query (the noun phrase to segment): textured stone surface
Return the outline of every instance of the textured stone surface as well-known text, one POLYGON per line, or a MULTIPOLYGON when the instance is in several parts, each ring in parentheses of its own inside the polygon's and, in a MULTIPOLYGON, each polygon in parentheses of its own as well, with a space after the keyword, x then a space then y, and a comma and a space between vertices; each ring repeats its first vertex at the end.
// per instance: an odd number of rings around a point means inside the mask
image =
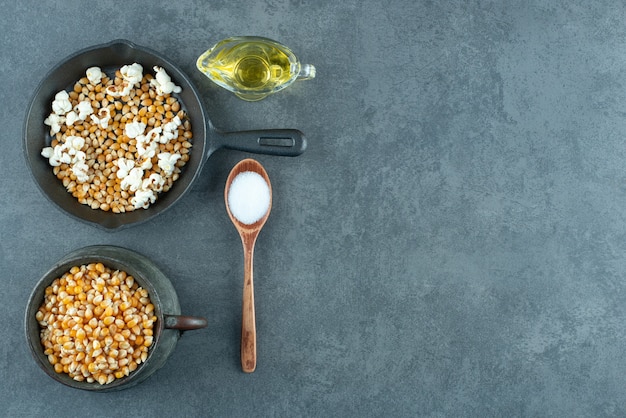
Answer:
POLYGON ((616 1, 399 1, 259 1, 97 2, 28 0, 2 3, 0 61, 1 126, 0 275, 0 380, 0 415, 199 416, 626 416, 623 384, 626 373, 626 254, 625 119, 626 8, 616 1), (240 304, 243 266, 239 239, 224 210, 223 186, 231 166, 250 154, 222 150, 213 155, 193 189, 171 210, 148 223, 111 234, 72 220, 43 198, 30 176, 22 154, 22 124, 33 90, 53 65, 78 49, 121 37, 160 51, 181 65, 199 88, 213 124, 224 130, 294 127, 307 133, 310 148, 299 158, 253 156, 267 168, 274 190, 274 208, 257 244, 255 268, 259 360, 255 374, 242 374, 239 363, 240 304), (27 351, 22 328, 25 301, 38 278, 66 252, 90 244, 120 244, 151 257, 171 278, 185 312, 210 318, 208 329, 185 334, 164 368, 136 388, 109 394, 82 393, 60 386, 39 370, 27 351), (258 103, 247 103, 212 85, 195 68, 195 57, 225 36, 253 34, 278 39, 317 68, 317 77, 258 103))

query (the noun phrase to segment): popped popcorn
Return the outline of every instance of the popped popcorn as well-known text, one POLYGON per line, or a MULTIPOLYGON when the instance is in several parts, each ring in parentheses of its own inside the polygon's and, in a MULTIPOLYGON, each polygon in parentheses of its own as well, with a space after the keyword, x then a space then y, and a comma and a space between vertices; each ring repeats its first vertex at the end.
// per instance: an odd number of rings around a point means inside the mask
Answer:
POLYGON ((131 90, 133 86, 129 83, 125 82, 121 84, 122 88, 120 90, 120 86, 114 85, 107 86, 105 90, 107 94, 113 97, 125 97, 129 95, 131 90))
POLYGON ((167 123, 163 126, 162 133, 159 139, 159 142, 166 143, 173 139, 176 139, 178 136, 178 128, 182 123, 178 117, 175 117, 172 121, 167 123))
POLYGON ((150 189, 154 190, 158 192, 162 191, 165 180, 163 177, 153 172, 148 178, 143 180, 142 189, 150 189))
POLYGON ((122 66, 116 74, 116 79, 111 78, 98 67, 89 67, 84 77, 76 83, 73 90, 57 92, 53 101, 52 112, 43 122, 50 127, 52 144, 42 149, 41 154, 53 168, 54 173, 80 202, 96 209, 124 212, 148 207, 157 200, 159 193, 167 192, 179 175, 181 169, 188 160, 191 146, 191 125, 179 103, 170 93, 181 91, 162 68, 155 67, 156 76, 143 76, 143 68, 139 63, 122 66))
POLYGON ((54 147, 46 147, 42 150, 41 155, 49 159, 49 164, 54 167, 59 166, 62 164, 68 164, 72 172, 77 178, 77 180, 83 182, 88 181, 89 176, 87 171, 88 167, 85 163, 86 155, 82 150, 85 144, 84 138, 75 136, 69 136, 65 143, 57 145, 54 147))
POLYGON ((101 128, 102 128, 106 129, 110 120, 110 110, 107 108, 101 108, 98 112, 98 116, 92 115, 90 115, 91 120, 97 125, 101 128))
POLYGON ((65 123, 67 126, 71 126, 79 119, 78 114, 74 111, 72 110, 66 114, 65 123))
POLYGON ((65 91, 59 91, 55 96, 55 98, 52 104, 52 109, 55 114, 59 115, 63 115, 72 109, 72 105, 69 99, 69 94, 65 91))
POLYGON ((135 166, 135 165, 134 161, 125 159, 126 158, 119 158, 117 161, 118 170, 117 171, 117 178, 122 179, 123 179, 128 176, 130 172, 135 166))
POLYGON ((177 86, 172 82, 171 77, 167 73, 162 67, 154 66, 153 68, 156 73, 155 78, 151 80, 151 84, 155 86, 159 94, 169 94, 173 92, 175 93, 179 93, 182 91, 181 87, 177 86))
POLYGON ((125 127, 125 133, 130 139, 136 138, 140 135, 142 135, 145 130, 146 126, 146 124, 139 122, 130 122, 132 123, 127 123, 125 127))
POLYGON ((171 175, 174 169, 176 162, 181 158, 181 154, 172 154, 168 152, 158 154, 158 166, 164 171, 167 176, 171 175))
POLYGON ((156 154, 158 148, 158 144, 155 140, 155 142, 151 142, 147 144, 139 142, 137 144, 137 152, 139 157, 141 162, 142 160, 141 167, 144 169, 148 169, 152 168, 152 159, 156 154))
POLYGON ((135 196, 131 198, 131 202, 135 208, 148 208, 148 206, 156 201, 156 194, 154 191, 146 189, 141 189, 136 191, 135 196))
POLYGON ((71 162, 71 158, 68 153, 64 153, 60 147, 46 147, 42 150, 41 155, 49 159, 49 164, 54 167, 59 166, 63 163, 68 164, 71 162))
POLYGON ((89 168, 85 162, 84 161, 78 161, 74 164, 72 166, 71 170, 72 172, 76 177, 79 182, 85 182, 89 180, 89 176, 88 172, 89 168))
POLYGON ((91 104, 90 100, 84 100, 80 102, 75 106, 74 110, 78 115, 78 119, 84 121, 87 117, 93 113, 93 108, 91 104))
POLYGON ((121 185, 122 190, 129 189, 134 192, 138 190, 141 186, 143 179, 143 173, 144 175, 143 169, 138 167, 134 167, 122 180, 121 185))
POLYGON ((147 142, 151 141, 155 141, 160 142, 160 135, 163 130, 160 126, 150 130, 145 136, 143 140, 147 142))
POLYGON ((123 79, 127 81, 130 85, 134 85, 142 81, 143 75, 143 68, 139 63, 135 63, 131 65, 125 65, 120 69, 123 79))
POLYGON ((66 141, 65 145, 69 155, 74 155, 84 147, 85 141, 83 137, 75 136, 69 136, 66 141))
POLYGON ((103 74, 100 68, 98 67, 91 67, 86 70, 86 75, 90 83, 93 85, 99 84, 102 80, 103 74))
POLYGON ((61 125, 65 122, 66 118, 55 113, 51 113, 44 121, 44 124, 50 126, 50 134, 51 136, 57 134, 61 129, 61 125))

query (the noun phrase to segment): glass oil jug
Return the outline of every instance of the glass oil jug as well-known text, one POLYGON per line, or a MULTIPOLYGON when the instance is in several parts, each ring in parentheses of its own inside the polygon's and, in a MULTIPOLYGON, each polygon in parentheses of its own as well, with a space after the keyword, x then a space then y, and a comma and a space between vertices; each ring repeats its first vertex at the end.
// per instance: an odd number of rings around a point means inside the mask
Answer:
POLYGON ((197 59, 196 66, 201 72, 218 85, 234 93, 243 100, 252 101, 258 101, 273 93, 283 90, 297 80, 307 80, 315 77, 315 66, 308 64, 301 64, 292 51, 285 46, 268 38, 252 36, 241 36, 224 39, 205 52, 197 59))

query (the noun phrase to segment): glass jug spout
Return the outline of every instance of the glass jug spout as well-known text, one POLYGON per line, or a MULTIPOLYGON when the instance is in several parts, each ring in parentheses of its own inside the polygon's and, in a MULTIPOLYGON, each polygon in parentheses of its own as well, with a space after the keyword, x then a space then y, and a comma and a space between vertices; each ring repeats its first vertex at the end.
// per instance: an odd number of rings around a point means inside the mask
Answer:
POLYGON ((316 69, 314 65, 308 64, 302 64, 301 67, 300 71, 296 79, 299 80, 309 80, 315 78, 316 74, 316 69))

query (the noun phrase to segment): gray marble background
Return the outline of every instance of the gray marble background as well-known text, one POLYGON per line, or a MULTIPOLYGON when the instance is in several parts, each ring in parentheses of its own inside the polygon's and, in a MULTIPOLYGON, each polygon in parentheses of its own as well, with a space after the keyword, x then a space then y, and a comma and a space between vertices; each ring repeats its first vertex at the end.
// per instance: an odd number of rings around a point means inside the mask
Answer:
POLYGON ((297 1, 154 1, 0 1, 1 144, 0 163, 0 254, 2 290, 0 294, 0 416, 399 416, 625 416, 626 272, 626 6, 617 1, 297 1), (31 179, 22 154, 22 125, 33 90, 52 66, 78 49, 122 37, 161 52, 179 64, 197 85, 213 123, 222 130, 295 127, 307 133, 309 148, 300 158, 284 158, 221 150, 212 156, 193 189, 175 207, 150 222, 113 234, 73 220, 46 200, 31 179), (27 297, 40 276, 65 253, 92 244, 118 244, 148 255, 172 279, 185 313, 208 317, 209 328, 184 335, 165 366, 144 383, 127 391, 105 394, 82 393, 57 384, 38 368, 24 344, 23 317, 27 297), (232 35, 263 35, 290 45, 303 61, 317 66, 317 77, 257 103, 244 102, 213 85, 195 70, 195 58, 217 41, 232 35), (267 168, 274 190, 273 212, 257 243, 255 267, 259 359, 255 374, 243 374, 238 361, 242 270, 241 243, 225 212, 223 186, 231 167, 245 157, 255 157, 267 168))

